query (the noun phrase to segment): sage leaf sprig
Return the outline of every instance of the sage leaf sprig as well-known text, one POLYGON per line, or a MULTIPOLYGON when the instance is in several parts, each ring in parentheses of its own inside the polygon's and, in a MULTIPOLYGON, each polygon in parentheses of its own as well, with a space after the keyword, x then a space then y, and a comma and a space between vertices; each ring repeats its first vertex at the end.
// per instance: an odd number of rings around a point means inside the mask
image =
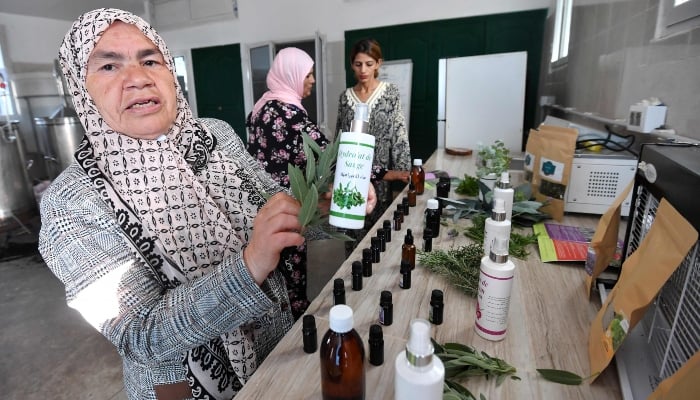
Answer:
POLYGON ((462 290, 471 297, 476 297, 478 288, 478 282, 480 270, 481 259, 483 255, 483 247, 479 244, 472 244, 465 246, 461 246, 457 248, 449 250, 435 250, 431 252, 418 251, 418 262, 432 272, 445 277, 449 282, 462 290))
POLYGON ((595 373, 588 377, 582 377, 572 372, 567 371, 563 370, 553 369, 537 369, 537 372, 545 379, 557 383, 568 385, 580 385, 585 381, 593 378, 599 375, 600 372, 595 373))
POLYGON ((302 204, 298 219, 303 230, 309 227, 316 226, 330 236, 341 240, 350 241, 354 239, 339 232, 326 230, 328 215, 321 215, 319 208, 319 199, 330 190, 330 184, 332 180, 333 168, 336 161, 339 144, 339 140, 332 141, 323 150, 307 133, 302 133, 303 149, 306 156, 305 172, 291 163, 288 164, 288 173, 292 194, 302 204))
MULTIPOLYGON (((445 367, 445 385, 443 391, 443 399, 476 400, 475 396, 467 389, 454 380, 478 376, 483 376, 487 379, 496 378, 496 386, 500 386, 507 378, 514 380, 521 380, 516 374, 516 368, 499 358, 490 356, 486 352, 477 350, 473 347, 458 343, 446 343, 442 345, 431 339, 436 354, 441 360, 445 367)), ((485 400, 485 396, 480 393, 479 399, 485 400)))

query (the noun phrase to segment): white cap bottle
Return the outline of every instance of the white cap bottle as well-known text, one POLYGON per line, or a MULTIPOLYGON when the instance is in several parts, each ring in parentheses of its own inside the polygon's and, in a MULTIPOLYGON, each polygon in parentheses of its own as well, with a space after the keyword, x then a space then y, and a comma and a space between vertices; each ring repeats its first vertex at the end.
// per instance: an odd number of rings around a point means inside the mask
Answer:
POLYGON ((483 247, 485 256, 489 255, 495 238, 502 237, 509 241, 511 226, 511 221, 506 218, 503 199, 494 199, 494 204, 491 217, 486 219, 484 229, 484 240, 483 247))
POLYGON ((475 329, 478 335, 486 339, 495 341, 502 340, 506 334, 508 313, 515 266, 508 258, 508 238, 497 237, 488 256, 482 257, 479 280, 479 291, 477 295, 477 303, 475 323, 475 329))
POLYGON ((442 361, 434 353, 434 349, 431 342, 431 325, 426 319, 415 319, 411 321, 409 339, 405 350, 397 355, 395 362, 395 400, 419 399, 424 400, 438 400, 442 399, 445 371, 442 361))
POLYGON ((506 215, 506 220, 512 220, 512 212, 514 197, 514 190, 511 185, 509 179, 509 175, 507 171, 501 173, 500 181, 496 182, 495 186, 493 190, 493 200, 495 205, 495 199, 502 199, 504 202, 504 207, 506 215))
POLYGON ((363 342, 360 336, 353 327, 353 311, 348 305, 335 305, 330 309, 329 318, 329 329, 325 334, 321 342, 320 349, 321 387, 323 398, 351 398, 364 399, 366 382, 364 361, 365 357, 363 342))

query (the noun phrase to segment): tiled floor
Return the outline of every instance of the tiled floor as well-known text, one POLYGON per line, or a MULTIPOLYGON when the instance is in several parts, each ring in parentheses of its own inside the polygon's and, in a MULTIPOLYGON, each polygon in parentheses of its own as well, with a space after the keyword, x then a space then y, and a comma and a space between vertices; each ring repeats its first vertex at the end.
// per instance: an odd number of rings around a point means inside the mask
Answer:
MULTIPOLYGON (((120 357, 112 345, 77 313, 66 305, 63 285, 50 272, 36 251, 34 234, 22 234, 20 230, 0 233, 0 348, 5 351, 0 358, 0 397, 4 400, 66 399, 125 400, 120 357)), ((316 296, 341 263, 344 256, 344 247, 341 242, 330 240, 309 243, 309 296, 316 296)), ((38 231, 38 221, 33 221, 28 224, 32 231, 38 231)))

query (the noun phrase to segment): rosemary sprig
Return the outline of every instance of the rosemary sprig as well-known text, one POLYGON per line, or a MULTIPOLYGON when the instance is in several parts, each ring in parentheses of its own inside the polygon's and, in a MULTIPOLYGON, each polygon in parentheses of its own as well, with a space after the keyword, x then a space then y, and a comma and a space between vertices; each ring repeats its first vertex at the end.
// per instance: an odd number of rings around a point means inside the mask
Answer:
POLYGON ((450 250, 435 250, 431 252, 418 251, 418 262, 432 272, 445 277, 448 281, 464 291, 471 297, 476 297, 477 293, 481 259, 483 255, 483 247, 479 244, 470 244, 472 245, 463 246, 450 250))

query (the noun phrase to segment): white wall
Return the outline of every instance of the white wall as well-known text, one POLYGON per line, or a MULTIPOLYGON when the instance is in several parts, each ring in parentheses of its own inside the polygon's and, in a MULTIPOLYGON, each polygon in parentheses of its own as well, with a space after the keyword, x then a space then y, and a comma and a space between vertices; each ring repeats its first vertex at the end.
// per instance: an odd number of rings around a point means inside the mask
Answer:
MULTIPOLYGON (((345 86, 344 31, 350 30, 443 19, 448 19, 479 15, 511 12, 550 7, 551 0, 440 0, 436 1, 414 0, 303 0, 291 1, 269 0, 239 0, 239 19, 232 21, 215 22, 200 26, 160 31, 174 53, 188 56, 189 49, 234 43, 241 43, 241 47, 244 75, 248 69, 246 45, 270 41, 283 41, 314 38, 316 31, 327 37, 327 64, 326 68, 328 128, 334 129, 338 96, 345 86)), ((246 112, 250 110, 254 102, 250 88, 246 87, 244 93, 246 112)), ((193 89, 192 98, 196 95, 196 88, 193 89)), ((326 133, 333 136, 328 129, 326 133)))
MULTIPOLYGON (((326 79, 328 96, 326 100, 328 113, 329 129, 334 127, 338 95, 345 88, 344 31, 349 30, 469 16, 510 12, 549 7, 552 0, 441 0, 435 1, 413 0, 238 0, 239 18, 235 20, 212 22, 197 26, 159 30, 175 55, 186 55, 190 77, 192 75, 190 49, 195 48, 236 43, 241 43, 244 76, 248 71, 246 46, 267 41, 311 40, 317 31, 326 37, 327 42, 326 79)), ((9 57, 15 66, 16 76, 24 72, 35 72, 44 65, 45 74, 50 74, 51 63, 56 56, 61 40, 73 21, 54 20, 6 14, 0 14, 0 24, 5 25, 9 49, 9 57)), ((247 86, 244 95, 246 110, 251 110, 254 100, 247 86)), ((195 98, 197 88, 190 88, 191 98, 195 98)), ((196 104, 192 107, 196 114, 196 104)))

